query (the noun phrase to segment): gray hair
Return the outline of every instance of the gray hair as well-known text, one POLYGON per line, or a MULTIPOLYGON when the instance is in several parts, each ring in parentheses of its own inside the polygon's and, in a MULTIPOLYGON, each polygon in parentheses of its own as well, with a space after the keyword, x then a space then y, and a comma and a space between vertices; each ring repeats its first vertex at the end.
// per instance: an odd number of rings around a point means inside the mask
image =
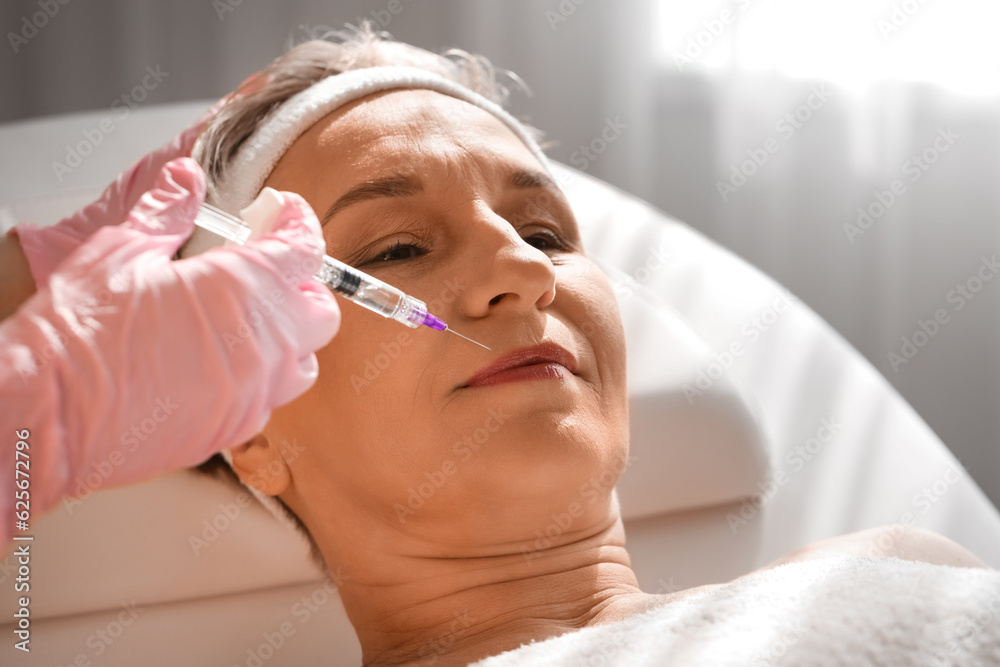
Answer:
MULTIPOLYGON (((238 88, 236 98, 225 104, 209 122, 200 138, 204 148, 198 159, 209 180, 217 180, 223 174, 241 146, 272 111, 297 93, 326 78, 350 70, 381 66, 408 66, 422 68, 457 83, 503 107, 509 102, 510 90, 497 80, 499 73, 512 80, 519 89, 529 92, 522 80, 509 70, 496 70, 486 57, 458 49, 449 49, 437 54, 393 39, 389 33, 377 29, 366 19, 358 26, 349 25, 340 30, 323 28, 307 30, 310 40, 299 44, 275 60, 255 78, 246 82, 242 88, 260 88, 240 97, 238 88)), ((541 140, 542 132, 525 123, 529 133, 537 141, 541 140)))

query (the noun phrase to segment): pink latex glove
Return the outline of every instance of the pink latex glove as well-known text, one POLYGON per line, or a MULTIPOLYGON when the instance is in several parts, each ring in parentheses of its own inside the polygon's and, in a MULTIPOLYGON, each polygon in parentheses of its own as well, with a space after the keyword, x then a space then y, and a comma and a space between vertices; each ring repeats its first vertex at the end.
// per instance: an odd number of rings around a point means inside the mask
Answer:
POLYGON ((48 286, 49 277, 62 260, 101 227, 121 223, 142 195, 152 188, 162 168, 167 162, 176 158, 190 156, 195 141, 207 122, 230 100, 252 92, 262 86, 265 80, 259 72, 248 78, 232 93, 222 98, 195 122, 171 141, 141 158, 109 184, 97 200, 54 225, 39 227, 29 222, 17 224, 11 232, 17 235, 38 289, 48 286))
POLYGON ((174 262, 171 257, 192 232, 194 215, 204 195, 204 175, 189 157, 168 163, 154 189, 142 196, 123 224, 101 228, 60 264, 49 284, 0 325, 0 507, 5 545, 14 530, 15 442, 26 439, 30 461, 30 507, 33 520, 62 498, 104 488, 139 482, 176 468, 197 465, 219 450, 239 445, 263 429, 272 409, 291 400, 313 385, 319 371, 314 351, 326 345, 338 330, 340 317, 334 297, 325 286, 312 279, 324 250, 319 224, 309 205, 298 195, 281 193, 283 204, 269 233, 240 247, 220 248, 174 262), (15 434, 26 429, 27 439, 15 434))

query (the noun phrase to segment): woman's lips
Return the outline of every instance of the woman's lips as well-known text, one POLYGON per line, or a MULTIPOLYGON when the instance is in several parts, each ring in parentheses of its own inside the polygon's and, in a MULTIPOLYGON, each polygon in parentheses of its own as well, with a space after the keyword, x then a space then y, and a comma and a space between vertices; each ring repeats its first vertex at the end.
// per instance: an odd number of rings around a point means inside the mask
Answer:
POLYGON ((574 373, 576 368, 576 360, 567 350, 555 344, 546 343, 541 345, 515 350, 504 355, 478 372, 466 383, 465 387, 486 386, 509 382, 550 379, 560 379, 574 373))

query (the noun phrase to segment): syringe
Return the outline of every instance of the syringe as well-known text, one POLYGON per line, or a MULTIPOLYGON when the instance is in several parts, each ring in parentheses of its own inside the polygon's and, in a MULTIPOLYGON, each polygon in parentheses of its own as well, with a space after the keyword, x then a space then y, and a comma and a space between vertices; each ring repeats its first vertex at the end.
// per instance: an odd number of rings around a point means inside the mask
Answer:
MULTIPOLYGON (((444 321, 429 313, 425 303, 387 284, 329 256, 324 256, 321 267, 314 277, 334 291, 347 299, 383 316, 413 328, 423 325, 438 331, 448 331, 488 350, 489 348, 450 329, 444 321)), ((239 245, 244 244, 251 235, 251 228, 239 218, 208 204, 202 204, 194 222, 198 226, 216 235, 239 245)))

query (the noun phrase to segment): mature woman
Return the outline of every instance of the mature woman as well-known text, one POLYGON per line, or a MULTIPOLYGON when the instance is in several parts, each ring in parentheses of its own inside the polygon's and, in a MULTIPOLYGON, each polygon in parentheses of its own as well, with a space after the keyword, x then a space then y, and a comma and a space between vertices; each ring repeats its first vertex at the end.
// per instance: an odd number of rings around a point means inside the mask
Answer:
MULTIPOLYGON (((630 564, 614 488, 598 480, 617 479, 627 458, 628 434, 624 339, 610 284, 584 252, 573 213, 529 131, 498 109, 505 95, 485 60, 458 53, 439 56, 385 39, 365 27, 334 42, 307 42, 278 60, 254 81, 255 90, 226 105, 206 129, 193 153, 210 178, 209 196, 232 210, 246 205, 263 186, 301 194, 321 219, 328 254, 426 301, 456 330, 488 345, 492 352, 431 330, 410 331, 352 305, 343 305, 340 333, 318 353, 319 379, 306 394, 275 411, 259 436, 229 453, 236 475, 295 514, 330 571, 336 572, 343 602, 362 644, 365 663, 461 665, 584 628, 614 627, 729 590, 740 581, 656 596, 639 590, 630 564), (362 74, 291 111, 300 92, 365 69, 378 76, 388 66, 404 66, 373 87, 362 74), (538 540, 555 520, 562 530, 556 540, 538 540), (429 483, 434 493, 414 503, 414 489, 429 483), (372 374, 372 361, 381 354, 392 359, 372 374)), ((911 529, 886 556, 965 568, 986 568, 971 553, 941 537, 911 529)), ((763 569, 824 557, 861 555, 874 535, 868 532, 810 545, 763 569)), ((991 586, 998 587, 994 571, 969 569, 991 586)), ((878 561, 854 558, 870 569, 878 561)))

